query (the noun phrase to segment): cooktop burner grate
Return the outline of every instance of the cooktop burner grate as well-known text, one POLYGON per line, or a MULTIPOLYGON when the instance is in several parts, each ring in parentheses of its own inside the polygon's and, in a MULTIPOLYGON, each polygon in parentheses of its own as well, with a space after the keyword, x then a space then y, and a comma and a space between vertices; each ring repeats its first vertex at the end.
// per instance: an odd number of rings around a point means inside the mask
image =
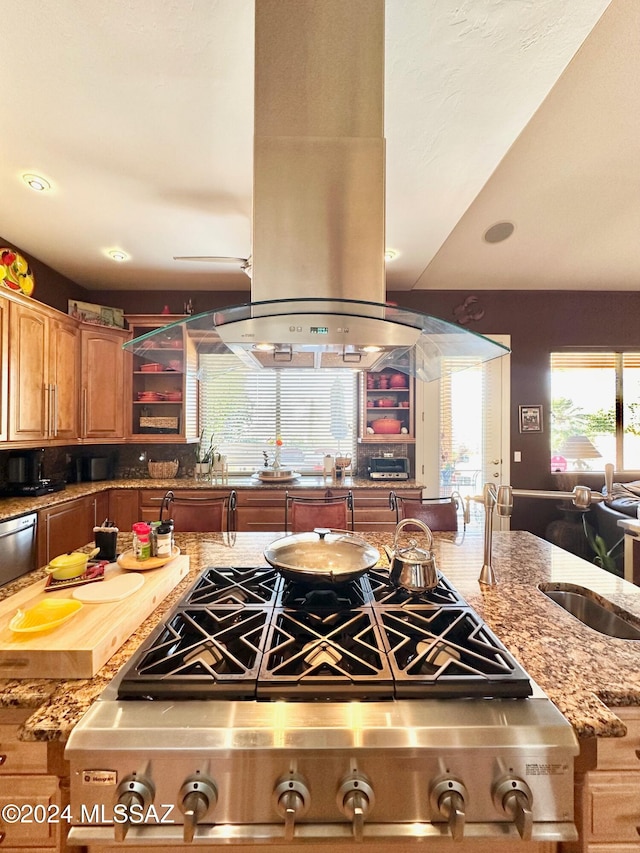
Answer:
POLYGON ((370 610, 305 611, 275 610, 271 623, 265 652, 259 674, 258 695, 273 698, 312 698, 320 692, 332 698, 355 698, 393 698, 393 681, 376 623, 370 610))
POLYGON ((443 576, 434 590, 413 595, 389 586, 388 572, 378 569, 340 586, 314 587, 285 580, 271 567, 214 567, 205 569, 165 622, 153 632, 124 671, 119 687, 119 698, 197 698, 295 700, 481 697, 522 697, 531 695, 530 679, 486 625, 443 576))

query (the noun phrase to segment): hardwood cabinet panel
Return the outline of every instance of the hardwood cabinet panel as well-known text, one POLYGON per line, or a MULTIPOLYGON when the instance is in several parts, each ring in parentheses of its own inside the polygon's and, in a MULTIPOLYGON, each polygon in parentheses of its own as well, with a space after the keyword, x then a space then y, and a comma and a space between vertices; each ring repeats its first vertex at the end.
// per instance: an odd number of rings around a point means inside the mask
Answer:
POLYGON ((52 309, 46 310, 35 305, 11 302, 9 310, 9 377, 10 397, 8 419, 8 439, 12 441, 25 441, 44 440, 64 442, 78 438, 78 387, 79 353, 77 324, 52 309))
POLYGON ((49 319, 46 314, 31 307, 12 302, 9 309, 10 327, 9 341, 11 409, 9 415, 9 440, 21 440, 26 441, 41 440, 47 437, 48 415, 48 369, 49 319))
POLYGON ((47 773, 47 742, 25 742, 17 740, 17 732, 20 726, 15 724, 6 725, 0 723, 0 775, 18 775, 28 773, 47 773))
POLYGON ((6 441, 8 438, 8 417, 9 395, 9 303, 3 298, 0 302, 0 441, 6 441))
POLYGON ((108 516, 116 525, 120 531, 129 532, 133 524, 140 520, 139 509, 139 494, 138 490, 113 489, 109 491, 108 502, 108 516))
POLYGON ((53 557, 84 546, 93 539, 93 528, 95 524, 96 504, 92 495, 87 497, 78 498, 38 512, 38 565, 43 566, 48 564, 53 557))
POLYGON ((640 771, 640 759, 635 751, 640 751, 640 708, 620 708, 613 711, 620 717, 627 727, 627 735, 623 738, 602 738, 597 740, 597 767, 602 770, 615 769, 640 771))
MULTIPOLYGON (((25 816, 29 814, 29 810, 37 808, 39 813, 54 815, 60 809, 61 797, 57 777, 53 776, 6 776, 0 777, 0 811, 6 804, 14 804, 23 809, 25 816)), ((62 822, 33 820, 24 820, 10 824, 0 820, 1 831, 5 834, 1 844, 3 848, 16 848, 30 851, 42 848, 55 848, 60 834, 62 822)))
POLYGON ((635 778, 630 774, 603 774, 598 774, 598 779, 591 787, 591 823, 589 836, 590 840, 604 842, 623 841, 638 841, 640 822, 640 773, 634 774, 635 778))
POLYGON ((78 329, 76 323, 53 320, 50 324, 49 343, 49 436, 54 439, 76 440, 78 436, 79 365, 80 358, 78 329))
POLYGON ((123 343, 131 336, 124 330, 99 327, 82 327, 81 333, 82 392, 81 397, 81 436, 85 439, 123 439, 125 434, 125 407, 124 402, 125 380, 125 354, 122 348, 123 343))

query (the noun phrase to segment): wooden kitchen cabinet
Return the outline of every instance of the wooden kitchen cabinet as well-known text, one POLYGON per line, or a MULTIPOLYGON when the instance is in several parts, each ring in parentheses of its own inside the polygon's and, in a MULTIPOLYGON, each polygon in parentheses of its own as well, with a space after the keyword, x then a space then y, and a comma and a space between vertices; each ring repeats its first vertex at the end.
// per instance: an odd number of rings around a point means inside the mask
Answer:
MULTIPOLYGON (((397 484, 390 480, 388 489, 379 488, 373 489, 361 488, 353 489, 354 503, 354 522, 356 531, 375 533, 394 530, 396 526, 395 511, 391 509, 389 502, 389 492, 395 488, 397 489, 397 484)), ((421 496, 421 489, 402 489, 400 493, 408 500, 419 500, 421 496)), ((332 495, 345 495, 349 488, 331 487, 328 492, 332 495)))
POLYGON ((127 532, 131 531, 132 525, 140 520, 139 509, 139 493, 137 489, 113 489, 109 491, 108 500, 108 516, 122 532, 127 532))
POLYGON ((123 344, 130 338, 129 332, 121 329, 84 325, 81 329, 81 357, 82 373, 80 406, 81 418, 81 438, 88 440, 122 440, 125 435, 125 365, 128 361, 122 348, 123 344))
POLYGON ((80 352, 77 323, 64 315, 36 303, 11 301, 9 305, 9 378, 10 403, 8 414, 8 441, 62 443, 78 438, 78 380, 80 352))
POLYGON ((38 566, 45 566, 56 556, 78 548, 83 548, 89 542, 93 541, 93 527, 104 520, 108 512, 106 492, 99 501, 97 494, 74 499, 40 511, 38 513, 37 542, 38 566), (96 521, 99 512, 104 512, 103 516, 96 521))
POLYGON ((362 372, 360 379, 359 397, 360 401, 360 419, 359 442, 392 443, 415 443, 415 379, 395 370, 386 369, 378 372, 362 372), (374 433, 374 421, 385 419, 397 423, 397 430, 389 433, 374 433))
MULTIPOLYGON (((197 388, 197 352, 195 343, 184 327, 179 326, 149 339, 146 357, 131 353, 129 364, 130 380, 128 386, 128 436, 149 443, 173 443, 198 439, 199 434, 197 388)), ((183 319, 183 315, 127 315, 131 336, 135 338, 183 319)))
POLYGON ((1 299, 0 302, 0 442, 8 440, 8 416, 9 394, 9 305, 8 301, 1 299))
POLYGON ((640 720, 640 707, 617 707, 612 709, 628 728, 624 738, 600 738, 581 743, 581 755, 576 768, 576 823, 580 836, 579 842, 560 844, 560 853, 624 853, 640 849, 640 720))
POLYGON ((0 842, 2 850, 34 851, 39 850, 61 850, 68 828, 65 819, 61 816, 63 808, 68 804, 68 773, 62 756, 64 745, 59 742, 23 742, 18 739, 18 730, 21 724, 32 713, 34 709, 0 709, 0 816, 5 805, 14 804, 22 809, 22 820, 10 824, 0 817, 0 842), (43 815, 50 818, 42 820, 43 815))
MULTIPOLYGON (((237 508, 237 527, 238 531, 262 532, 267 531, 284 531, 285 517, 285 505, 286 489, 246 489, 238 491, 237 508)), ((319 498, 327 494, 327 489, 295 489, 290 492, 297 496, 319 498)))

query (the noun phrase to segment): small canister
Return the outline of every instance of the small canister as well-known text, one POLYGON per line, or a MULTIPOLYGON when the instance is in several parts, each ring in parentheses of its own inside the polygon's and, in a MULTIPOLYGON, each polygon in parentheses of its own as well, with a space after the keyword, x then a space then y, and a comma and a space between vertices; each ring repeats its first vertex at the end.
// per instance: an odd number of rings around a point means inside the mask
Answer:
POLYGON ((172 555, 173 543, 173 520, 169 519, 161 522, 156 530, 157 540, 157 556, 162 557, 169 557, 172 555))
POLYGON ((151 555, 151 550, 150 535, 151 529, 150 525, 144 522, 137 522, 132 526, 133 533, 134 553, 137 559, 141 561, 148 559, 151 555))
POLYGON ((323 470, 324 476, 331 476, 335 465, 334 458, 331 454, 327 454, 324 457, 323 470))
POLYGON ((152 521, 150 524, 151 529, 150 532, 150 536, 151 556, 158 556, 157 545, 157 530, 161 523, 160 521, 152 521))

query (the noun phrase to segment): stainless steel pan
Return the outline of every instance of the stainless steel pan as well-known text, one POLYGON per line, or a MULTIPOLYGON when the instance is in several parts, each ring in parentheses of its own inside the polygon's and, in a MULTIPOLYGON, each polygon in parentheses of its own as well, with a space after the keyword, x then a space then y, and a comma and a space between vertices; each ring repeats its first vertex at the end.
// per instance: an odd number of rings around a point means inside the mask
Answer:
POLYGON ((379 552, 360 537, 347 531, 325 528, 316 528, 311 531, 284 536, 272 542, 264 552, 265 559, 286 578, 312 585, 334 585, 348 582, 362 575, 375 565, 380 558, 379 552))

